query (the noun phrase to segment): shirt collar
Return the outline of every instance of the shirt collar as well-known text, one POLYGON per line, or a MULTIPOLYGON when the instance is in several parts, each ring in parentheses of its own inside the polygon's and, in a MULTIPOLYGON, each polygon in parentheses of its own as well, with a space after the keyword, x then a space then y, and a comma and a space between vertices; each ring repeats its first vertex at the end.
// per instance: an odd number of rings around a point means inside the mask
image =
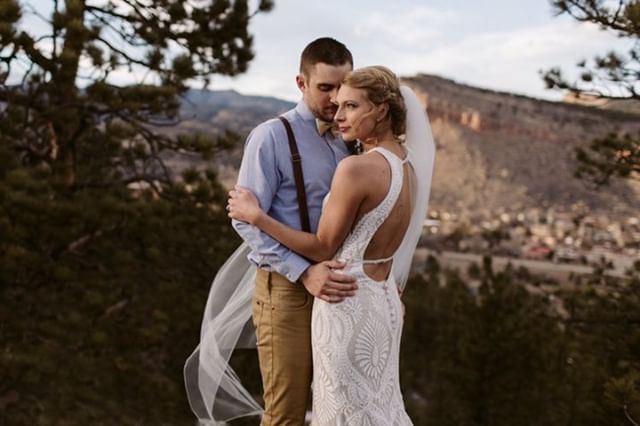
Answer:
MULTIPOLYGON (((312 111, 310 110, 308 106, 304 101, 305 100, 300 100, 295 108, 296 113, 305 121, 313 122, 314 129, 316 127, 316 118, 312 111)), ((329 135, 332 140, 338 140, 342 141, 342 139, 339 135, 335 135, 329 131, 324 135, 329 135)))
POLYGON ((297 105, 296 104, 295 110, 300 116, 304 121, 315 121, 315 117, 313 113, 304 101, 305 100, 300 100, 297 105))

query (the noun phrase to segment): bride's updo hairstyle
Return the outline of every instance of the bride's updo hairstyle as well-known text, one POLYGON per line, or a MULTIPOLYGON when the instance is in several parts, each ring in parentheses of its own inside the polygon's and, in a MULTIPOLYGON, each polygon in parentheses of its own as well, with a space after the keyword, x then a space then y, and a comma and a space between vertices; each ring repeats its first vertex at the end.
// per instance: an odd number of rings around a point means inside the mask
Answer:
POLYGON ((394 136, 398 137, 404 135, 406 126, 406 109, 403 98, 400 92, 399 81, 396 75, 389 69, 383 66, 370 66, 350 71, 341 83, 352 88, 365 89, 368 98, 375 106, 385 103, 389 104, 388 119, 382 123, 388 123, 394 136))

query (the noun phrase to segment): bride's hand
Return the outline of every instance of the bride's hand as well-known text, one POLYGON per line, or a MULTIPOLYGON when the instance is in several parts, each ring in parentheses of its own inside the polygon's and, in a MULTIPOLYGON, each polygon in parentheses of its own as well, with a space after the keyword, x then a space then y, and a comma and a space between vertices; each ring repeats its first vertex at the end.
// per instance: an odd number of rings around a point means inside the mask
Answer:
POLYGON ((263 212, 261 210, 257 199, 253 193, 247 189, 240 186, 236 185, 233 190, 229 191, 229 197, 227 209, 229 218, 253 224, 255 224, 257 220, 263 212))

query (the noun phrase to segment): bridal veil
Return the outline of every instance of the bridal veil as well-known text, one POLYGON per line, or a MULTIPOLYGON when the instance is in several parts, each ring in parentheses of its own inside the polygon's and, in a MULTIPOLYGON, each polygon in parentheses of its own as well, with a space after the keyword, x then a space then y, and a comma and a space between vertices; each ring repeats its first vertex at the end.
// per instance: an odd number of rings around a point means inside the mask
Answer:
MULTIPOLYGON (((251 317, 251 304, 255 278, 256 267, 247 260, 250 249, 244 242, 220 268, 211 286, 203 317, 199 344, 183 366, 186 392, 192 410, 202 424, 211 425, 238 417, 261 414, 263 409, 254 397, 245 389, 236 373, 228 363, 234 348, 255 348, 255 335, 251 317)), ((405 142, 409 152, 409 161, 414 170, 414 206, 409 227, 400 246, 394 255, 391 273, 398 286, 403 290, 409 276, 413 254, 421 234, 426 215, 431 184, 435 150, 431 129, 424 109, 411 89, 406 86, 400 86, 407 111, 407 120, 405 142)))

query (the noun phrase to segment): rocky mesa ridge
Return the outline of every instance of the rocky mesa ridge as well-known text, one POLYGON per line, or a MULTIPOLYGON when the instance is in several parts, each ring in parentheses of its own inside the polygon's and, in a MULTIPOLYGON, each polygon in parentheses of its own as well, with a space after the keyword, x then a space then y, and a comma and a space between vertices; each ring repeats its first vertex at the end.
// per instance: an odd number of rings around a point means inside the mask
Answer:
MULTIPOLYGON (((431 202, 431 207, 456 213, 462 216, 489 216, 502 209, 518 210, 538 207, 545 208, 571 209, 571 205, 584 204, 590 211, 618 215, 637 215, 640 210, 640 182, 618 181, 597 191, 588 183, 575 178, 575 148, 610 132, 640 132, 640 114, 563 102, 553 102, 471 87, 437 76, 421 74, 413 77, 404 78, 403 82, 415 90, 428 113, 437 147, 431 202)), ((185 119, 179 130, 215 132, 228 128, 245 136, 253 126, 294 106, 292 103, 269 97, 245 96, 233 91, 216 92, 193 90, 188 92, 182 108, 185 119)), ((233 185, 242 154, 242 142, 236 148, 216 158, 216 166, 225 185, 233 185)), ((180 168, 198 161, 194 159, 176 159, 173 166, 180 168)))

